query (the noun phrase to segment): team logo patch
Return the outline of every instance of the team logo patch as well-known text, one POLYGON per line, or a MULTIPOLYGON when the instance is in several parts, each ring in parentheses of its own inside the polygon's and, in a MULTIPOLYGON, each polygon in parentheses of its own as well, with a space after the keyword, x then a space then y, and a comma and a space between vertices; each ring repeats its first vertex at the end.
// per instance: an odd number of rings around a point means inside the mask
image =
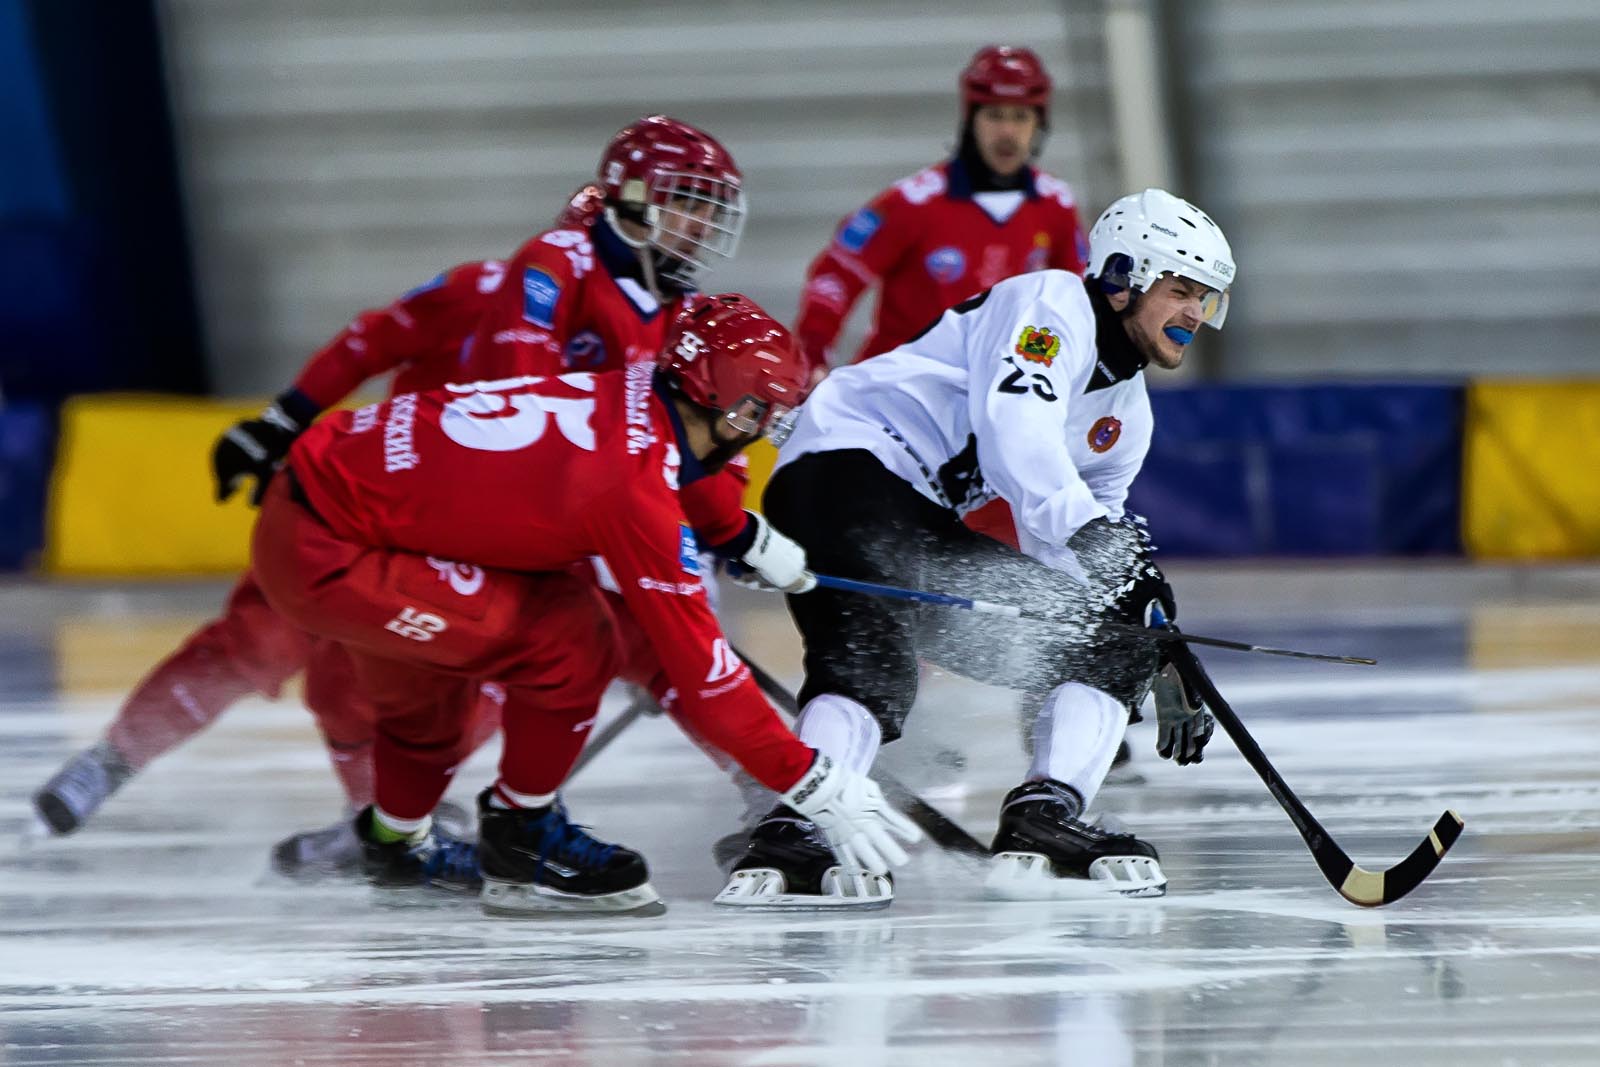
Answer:
POLYGON ((1033 245, 1024 262, 1024 272, 1030 272, 1042 270, 1048 266, 1051 247, 1051 242, 1048 233, 1039 230, 1034 236, 1033 245))
POLYGON ((537 268, 530 267, 525 269, 523 281, 524 297, 523 317, 533 324, 547 328, 553 328, 555 309, 561 293, 560 285, 549 273, 537 268))
POLYGON ((696 575, 701 574, 697 542, 692 528, 686 523, 680 523, 680 535, 679 560, 681 569, 687 574, 696 575))
POLYGON ((862 208, 855 213, 840 230, 837 239, 839 244, 845 249, 853 253, 859 253, 881 225, 881 218, 869 208, 862 208))
POLYGON ((950 284, 959 280, 966 270, 966 260, 961 250, 954 246, 944 246, 929 253, 925 259, 925 266, 930 276, 942 284, 950 284))
POLYGON ((1096 421, 1087 433, 1087 442, 1091 450, 1097 453, 1103 453, 1112 448, 1120 437, 1122 423, 1113 416, 1105 416, 1096 421))
POLYGON ((1059 353, 1061 339, 1046 327, 1024 326, 1018 338, 1014 351, 1028 361, 1049 366, 1059 353))
POLYGON ((603 339, 592 330, 584 330, 573 336, 566 345, 563 357, 563 363, 566 368, 574 370, 592 370, 598 368, 605 362, 607 354, 603 339))

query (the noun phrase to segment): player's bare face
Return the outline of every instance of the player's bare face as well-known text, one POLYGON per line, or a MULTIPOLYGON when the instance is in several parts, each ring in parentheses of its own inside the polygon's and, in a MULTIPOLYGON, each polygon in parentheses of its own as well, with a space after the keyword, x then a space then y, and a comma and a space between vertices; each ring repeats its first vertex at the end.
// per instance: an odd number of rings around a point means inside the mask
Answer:
POLYGON ((976 109, 973 116, 973 134, 980 155, 987 166, 997 175, 1007 177, 1019 171, 1028 161, 1038 128, 1038 113, 1031 107, 1015 105, 985 105, 976 109))
POLYGON ((1205 300, 1211 290, 1199 281, 1165 274, 1134 302, 1132 313, 1122 320, 1135 347, 1151 362, 1166 369, 1174 369, 1181 365, 1189 345, 1173 337, 1192 337, 1205 320, 1205 300))

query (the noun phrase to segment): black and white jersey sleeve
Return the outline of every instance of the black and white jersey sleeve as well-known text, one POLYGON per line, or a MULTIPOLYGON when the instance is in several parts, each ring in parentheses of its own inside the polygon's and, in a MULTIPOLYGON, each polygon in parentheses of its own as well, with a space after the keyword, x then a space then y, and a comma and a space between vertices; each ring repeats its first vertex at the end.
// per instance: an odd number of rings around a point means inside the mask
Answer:
POLYGON ((1022 551, 1052 566, 1074 569, 1065 542, 1084 524, 1097 517, 1120 518, 1129 487, 1148 450, 1152 422, 1142 374, 1108 374, 1096 351, 1094 313, 1079 277, 1063 271, 1043 271, 1011 278, 947 311, 921 336, 882 356, 833 372, 804 404, 793 435, 780 453, 779 466, 809 452, 859 448, 871 451, 888 468, 936 502, 962 513, 1001 496, 1011 505, 1022 551))

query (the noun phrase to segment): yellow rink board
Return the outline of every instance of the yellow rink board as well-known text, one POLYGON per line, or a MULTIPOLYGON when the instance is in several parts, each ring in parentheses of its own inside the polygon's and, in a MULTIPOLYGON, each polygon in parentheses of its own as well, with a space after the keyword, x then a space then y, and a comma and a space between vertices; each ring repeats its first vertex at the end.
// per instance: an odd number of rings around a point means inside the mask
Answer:
POLYGON ((1463 542, 1469 554, 1479 558, 1567 558, 1600 554, 1600 380, 1527 382, 1489 381, 1469 385, 1463 459, 1463 542))
MULTIPOLYGON (((52 573, 81 576, 132 576, 232 574, 244 570, 248 555, 248 536, 255 514, 242 491, 222 506, 214 501, 209 455, 216 440, 232 423, 260 412, 263 401, 227 401, 142 395, 98 395, 74 398, 63 407, 60 446, 50 494, 45 565, 52 573)), ((751 480, 746 496, 746 505, 757 508, 777 451, 763 439, 749 450, 751 480)))
POLYGON ((777 449, 763 437, 747 448, 745 454, 748 460, 750 479, 744 495, 744 507, 753 510, 761 511, 761 498, 771 474, 777 458, 777 449))
POLYGON ((260 412, 263 403, 154 396, 97 395, 73 398, 63 407, 59 450, 48 507, 45 566, 54 573, 79 576, 237 573, 246 567, 248 536, 255 514, 242 491, 225 505, 215 503, 209 460, 214 442, 232 423, 260 412))

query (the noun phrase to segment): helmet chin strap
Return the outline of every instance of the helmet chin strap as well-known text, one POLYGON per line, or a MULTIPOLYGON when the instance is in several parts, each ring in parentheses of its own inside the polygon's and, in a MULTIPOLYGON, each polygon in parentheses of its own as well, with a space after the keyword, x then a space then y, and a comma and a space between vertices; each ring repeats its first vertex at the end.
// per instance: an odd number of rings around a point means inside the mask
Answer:
POLYGON ((648 237, 639 239, 631 237, 618 222, 629 222, 655 230, 653 224, 641 218, 634 218, 620 214, 614 205, 608 204, 604 209, 604 216, 611 229, 621 241, 634 250, 640 263, 642 279, 646 289, 661 303, 666 303, 669 298, 668 289, 674 295, 689 291, 694 287, 669 281, 664 286, 659 259, 672 259, 651 243, 648 237))

